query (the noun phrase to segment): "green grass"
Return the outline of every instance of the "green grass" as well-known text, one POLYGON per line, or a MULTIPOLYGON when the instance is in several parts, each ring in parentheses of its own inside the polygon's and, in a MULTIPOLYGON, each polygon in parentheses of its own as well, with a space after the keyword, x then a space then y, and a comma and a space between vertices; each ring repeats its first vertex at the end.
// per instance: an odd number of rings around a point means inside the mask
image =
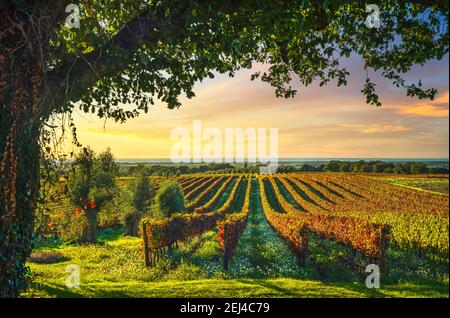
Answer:
POLYGON ((387 181, 398 185, 412 188, 420 190, 434 192, 434 193, 449 194, 449 182, 448 178, 404 178, 398 177, 400 178, 394 178, 384 179, 387 181))
POLYGON ((300 211, 306 211, 305 209, 298 204, 294 198, 285 187, 279 180, 280 179, 275 179, 275 183, 279 189, 284 198, 295 208, 299 210, 300 211))
POLYGON ((299 267, 296 258, 282 240, 270 226, 264 216, 260 200, 259 185, 257 181, 253 179, 252 184, 252 191, 250 199, 250 211, 247 226, 238 244, 235 255, 231 261, 229 272, 232 277, 239 278, 247 277, 256 278, 267 278, 286 277, 297 278, 306 277, 306 273, 299 267))
POLYGON ((212 210, 216 210, 220 209, 227 200, 228 199, 235 184, 238 180, 235 176, 232 181, 227 185, 222 194, 220 198, 212 210))
POLYGON ((247 298, 265 297, 302 298, 315 298, 320 297, 324 298, 399 297, 445 297, 445 290, 437 291, 427 286, 413 285, 408 283, 392 286, 387 286, 377 290, 370 290, 358 284, 344 284, 340 283, 330 284, 317 281, 282 278, 276 279, 236 279, 232 280, 218 279, 196 280, 191 281, 147 282, 132 281, 122 282, 93 282, 81 283, 80 289, 67 289, 61 281, 53 280, 38 284, 36 289, 30 291, 23 296, 33 297, 159 297, 204 298, 238 297, 247 298))
MULTIPOLYGON (((265 270, 264 275, 256 274, 265 278, 249 278, 253 273, 235 271, 235 278, 225 274, 219 275, 221 262, 217 261, 209 275, 204 266, 217 254, 217 247, 212 239, 214 232, 209 232, 195 240, 181 246, 173 256, 174 260, 162 260, 155 268, 149 269, 145 268, 142 258, 141 239, 119 236, 117 230, 100 234, 101 238, 110 237, 105 243, 97 245, 71 246, 61 245, 57 247, 41 248, 37 252, 49 251, 58 252, 69 260, 53 264, 43 264, 29 263, 33 276, 33 287, 21 296, 28 297, 448 297, 448 286, 440 285, 404 283, 384 286, 379 290, 367 289, 362 282, 325 282, 301 278, 301 273, 281 278, 267 278, 268 276, 289 275, 281 270, 273 275, 268 264, 260 264, 265 270), (65 286, 66 268, 70 264, 77 264, 80 269, 80 289, 70 289, 65 286)), ((287 254, 288 260, 285 265, 295 266, 294 260, 276 238, 269 237, 263 247, 268 249, 269 255, 272 251, 279 253, 277 261, 287 254)), ((253 244, 250 249, 242 250, 233 260, 235 267, 239 262, 239 258, 254 257, 246 253, 251 251, 259 236, 254 237, 253 229, 249 227, 243 238, 243 243, 253 244)), ((262 222, 256 218, 252 223, 262 222)), ((282 270, 286 268, 277 263, 282 270)))
POLYGON ((51 252, 64 256, 61 262, 50 264, 29 263, 34 283, 30 289, 21 296, 28 297, 448 297, 448 280, 444 283, 422 282, 403 282, 395 284, 383 285, 379 290, 367 289, 362 280, 342 282, 329 281, 325 282, 317 279, 307 270, 299 270, 294 257, 278 237, 273 235, 272 230, 261 216, 258 201, 253 197, 251 206, 256 208, 249 220, 249 224, 239 244, 236 256, 233 258, 229 272, 223 272, 221 258, 215 231, 210 231, 180 246, 173 254, 160 261, 155 268, 147 269, 143 261, 140 238, 122 236, 120 230, 108 229, 99 234, 100 243, 96 245, 75 245, 53 244, 49 247, 41 247, 33 253, 51 252), (70 264, 77 264, 80 269, 80 289, 70 289, 65 286, 66 268, 70 264), (251 264, 250 271, 242 269, 241 264, 251 264))
MULTIPOLYGON (((55 240, 37 242, 33 254, 33 262, 27 262, 32 274, 33 286, 22 296, 27 297, 449 297, 448 286, 448 260, 429 258, 425 255, 416 255, 392 245, 387 252, 389 273, 381 278, 381 289, 369 289, 364 286, 364 275, 344 266, 346 256, 356 262, 357 257, 335 242, 310 237, 310 247, 313 257, 301 268, 294 255, 265 219, 260 202, 259 183, 253 179, 248 224, 239 242, 228 271, 223 270, 222 256, 217 238, 216 228, 179 245, 171 254, 165 256, 152 268, 146 268, 143 260, 142 239, 124 236, 121 228, 110 228, 100 231, 98 237, 99 243, 94 245, 77 245, 55 240), (80 289, 70 289, 65 286, 66 266, 74 263, 80 267, 80 289)), ((448 236, 448 230, 430 216, 424 216, 435 230, 448 236)), ((395 178, 396 183, 403 182, 402 186, 417 186, 426 181, 408 178, 395 178)), ((215 209, 219 208, 226 201, 236 180, 227 186, 215 209)), ((282 192, 290 202, 294 199, 287 195, 285 187, 281 187, 282 192)), ((395 228, 393 228, 393 239, 401 240, 395 228)), ((426 179, 428 185, 443 180, 426 179)), ((411 228, 409 216, 402 221, 411 228)), ((391 215, 399 223, 400 215, 391 215)), ((244 183, 240 190, 245 190, 244 183)))

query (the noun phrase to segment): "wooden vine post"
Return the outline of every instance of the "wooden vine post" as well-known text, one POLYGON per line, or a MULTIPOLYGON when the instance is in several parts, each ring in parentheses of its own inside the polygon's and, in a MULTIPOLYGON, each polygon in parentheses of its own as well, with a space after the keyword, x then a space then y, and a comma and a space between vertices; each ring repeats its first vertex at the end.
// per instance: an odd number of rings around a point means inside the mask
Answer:
POLYGON ((142 228, 144 245, 144 256, 146 267, 151 267, 150 257, 149 253, 148 240, 146 226, 146 222, 144 219, 142 228))
POLYGON ((385 256, 389 241, 389 237, 391 229, 389 225, 385 225, 381 227, 380 232, 380 257, 379 262, 380 272, 384 272, 386 267, 386 263, 385 256))
POLYGON ((225 271, 228 270, 229 266, 229 255, 228 236, 229 232, 228 228, 228 224, 226 221, 224 224, 224 263, 224 269, 225 271))
POLYGON ((299 261, 301 266, 305 266, 305 263, 309 253, 308 244, 308 229, 304 226, 300 229, 301 245, 299 253, 299 261))

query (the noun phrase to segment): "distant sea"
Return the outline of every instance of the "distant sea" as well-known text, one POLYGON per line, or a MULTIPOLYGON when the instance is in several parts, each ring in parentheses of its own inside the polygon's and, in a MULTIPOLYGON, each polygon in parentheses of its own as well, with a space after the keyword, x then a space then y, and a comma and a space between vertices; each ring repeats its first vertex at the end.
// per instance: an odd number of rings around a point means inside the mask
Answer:
MULTIPOLYGON (((450 160, 447 158, 279 158, 278 161, 280 163, 295 163, 318 162, 328 162, 333 160, 346 161, 351 161, 351 162, 363 160, 368 161, 398 162, 415 162, 438 163, 447 162, 450 160)), ((161 163, 171 163, 171 160, 167 158, 149 158, 147 159, 143 158, 139 159, 133 158, 122 158, 116 160, 120 163, 150 163, 154 164, 161 163)), ((190 163, 187 159, 185 163, 190 163)))

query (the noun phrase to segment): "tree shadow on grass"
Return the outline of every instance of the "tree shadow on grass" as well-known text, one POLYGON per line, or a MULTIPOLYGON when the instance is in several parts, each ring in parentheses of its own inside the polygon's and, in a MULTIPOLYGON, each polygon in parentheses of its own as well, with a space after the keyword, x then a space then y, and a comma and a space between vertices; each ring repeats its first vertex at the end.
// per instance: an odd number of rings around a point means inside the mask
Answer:
POLYGON ((80 292, 78 289, 69 289, 60 285, 52 284, 47 284, 39 283, 38 285, 39 289, 44 291, 50 296, 52 296, 60 298, 80 298, 85 297, 80 292))
POLYGON ((110 290, 103 288, 99 288, 97 287, 93 288, 90 286, 86 286, 80 285, 81 289, 68 289, 67 287, 55 284, 45 284, 39 283, 39 289, 43 291, 50 296, 60 298, 83 298, 87 297, 100 298, 129 298, 134 296, 126 291, 114 290, 110 290))
POLYGON ((100 242, 103 242, 116 240, 122 237, 124 233, 124 232, 122 227, 109 227, 111 228, 107 228, 101 229, 98 232, 98 233, 97 237, 100 242))
POLYGON ((283 297, 287 296, 294 297, 298 296, 298 294, 286 288, 284 288, 274 283, 268 281, 264 279, 238 279, 239 282, 252 285, 256 285, 267 288, 271 290, 275 291, 281 294, 281 295, 277 297, 283 297))
POLYGON ((382 292, 384 291, 398 294, 398 297, 402 297, 401 294, 405 294, 405 296, 416 297, 444 297, 449 298, 449 291, 448 286, 438 285, 432 282, 425 283, 419 282, 421 283, 406 283, 402 283, 383 286, 381 286, 382 292))
MULTIPOLYGON (((312 290, 305 286, 305 295, 310 295, 306 297, 310 297, 312 296, 318 298, 338 298, 347 297, 341 292, 345 290, 352 293, 350 294, 357 294, 371 298, 383 298, 387 296, 387 295, 380 291, 376 289, 369 289, 362 284, 348 283, 343 282, 325 283, 318 281, 316 282, 320 284, 322 283, 324 285, 318 285, 314 295, 309 292, 312 290), (336 289, 336 291, 332 292, 321 293, 321 288, 322 290, 329 289, 336 289)), ((238 280, 241 282, 255 285, 259 285, 263 287, 268 288, 282 294, 278 297, 301 297, 301 289, 296 288, 294 289, 283 287, 275 283, 271 282, 267 280, 247 280, 238 280)), ((301 283, 301 280, 298 281, 301 283)))

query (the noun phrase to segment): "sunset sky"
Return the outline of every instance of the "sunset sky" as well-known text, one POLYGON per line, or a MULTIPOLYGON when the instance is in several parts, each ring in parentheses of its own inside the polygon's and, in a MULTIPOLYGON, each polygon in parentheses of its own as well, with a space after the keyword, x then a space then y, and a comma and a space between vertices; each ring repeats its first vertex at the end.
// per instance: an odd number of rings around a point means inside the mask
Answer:
POLYGON ((313 85, 306 88, 294 83, 299 95, 291 99, 276 98, 272 87, 257 80, 250 82, 250 75, 254 70, 265 68, 257 64, 253 70, 241 70, 233 79, 223 74, 197 84, 195 88, 196 97, 190 100, 183 97, 181 109, 169 110, 161 103, 157 103, 149 112, 124 124, 118 124, 108 120, 104 129, 104 120, 78 111, 75 115, 79 141, 84 145, 90 145, 97 151, 110 147, 117 158, 168 158, 172 147, 176 142, 170 140, 171 129, 184 127, 191 131, 193 120, 201 120, 203 127, 215 127, 222 131, 226 128, 279 128, 279 157, 290 157, 313 158, 321 157, 344 158, 360 157, 365 158, 448 158, 449 90, 448 55, 441 61, 432 61, 422 67, 417 66, 406 77, 410 80, 421 80, 425 87, 436 87, 440 93, 435 101, 425 101, 406 97, 405 92, 395 87, 372 72, 368 74, 375 80, 383 106, 377 107, 365 104, 365 98, 360 91, 365 80, 365 73, 361 59, 353 56, 344 62, 351 73, 348 86, 341 87, 331 84, 323 88, 313 85))

